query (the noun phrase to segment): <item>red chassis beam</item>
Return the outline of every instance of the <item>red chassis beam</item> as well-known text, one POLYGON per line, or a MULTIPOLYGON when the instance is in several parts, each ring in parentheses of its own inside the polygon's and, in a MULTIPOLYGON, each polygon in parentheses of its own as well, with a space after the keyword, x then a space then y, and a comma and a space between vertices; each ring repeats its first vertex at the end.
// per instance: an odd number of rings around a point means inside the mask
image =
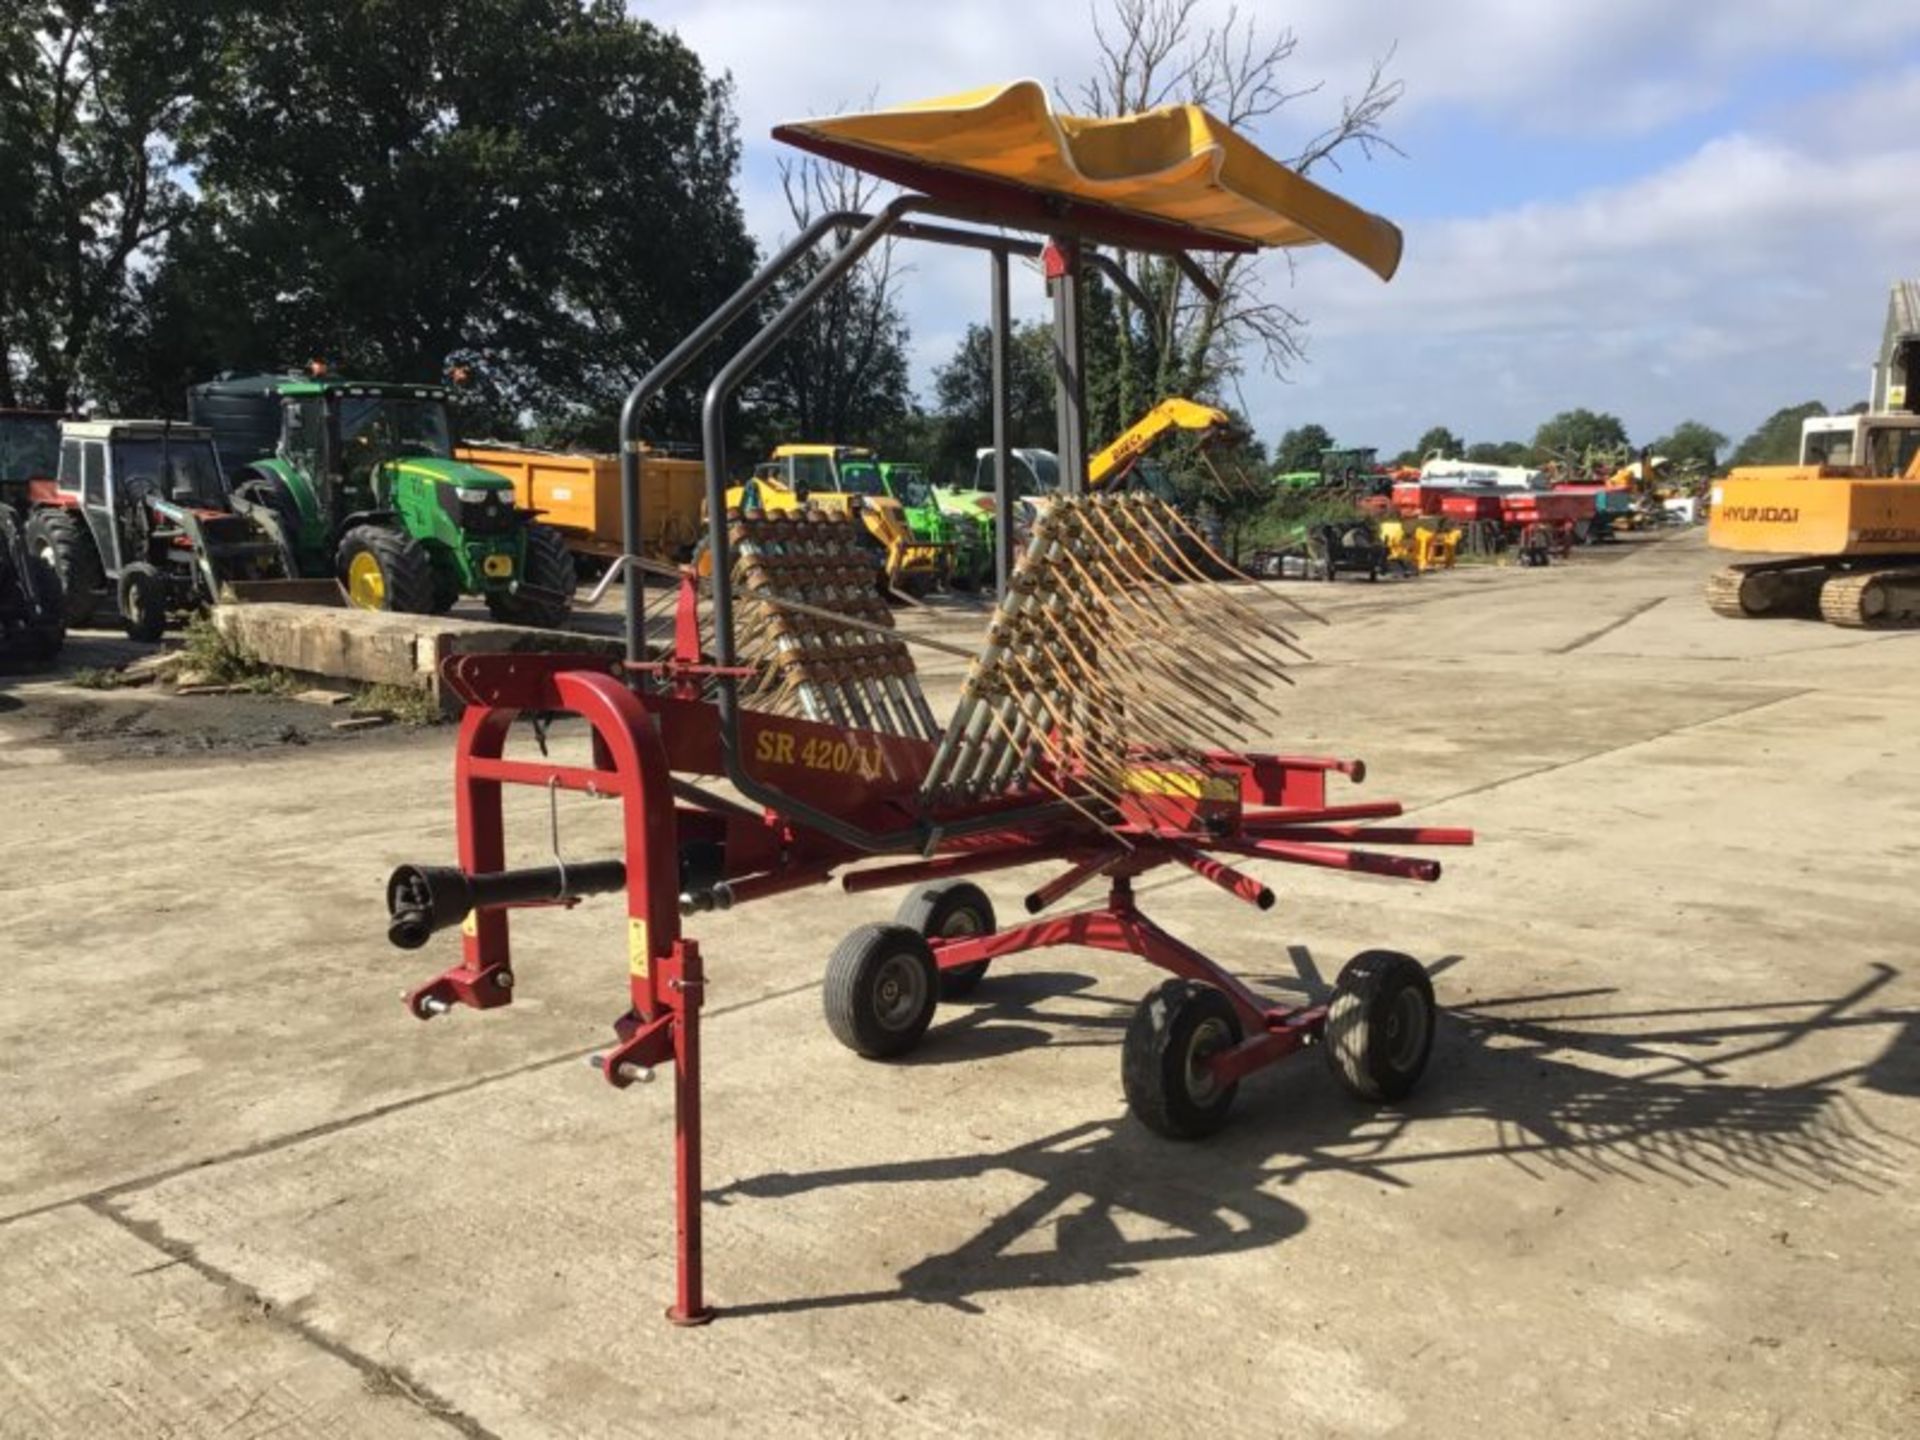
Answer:
MULTIPOLYGON (((505 870, 502 787, 518 785, 588 794, 620 802, 624 845, 628 1008, 615 1027, 619 1042, 597 1060, 608 1083, 622 1088, 671 1060, 675 1069, 677 1284, 669 1319, 688 1325, 708 1319, 701 1264, 699 1022, 705 978, 698 946, 681 934, 683 846, 718 843, 723 869, 710 893, 736 904, 827 881, 857 853, 772 811, 760 812, 701 793, 675 776, 722 773, 714 710, 688 693, 637 695, 603 663, 577 656, 475 656, 451 659, 446 680, 468 703, 456 743, 456 815, 460 869, 469 880, 505 870), (591 727, 593 762, 587 765, 505 757, 507 734, 522 711, 579 716, 591 727)), ((1471 832, 1430 828, 1372 829, 1347 822, 1399 816, 1399 804, 1328 805, 1326 776, 1362 777, 1360 762, 1309 757, 1208 756, 1217 773, 1238 775, 1241 810, 1201 817, 1185 828, 1156 824, 1112 834, 1084 820, 1049 823, 1043 833, 1003 830, 946 838, 931 855, 851 872, 842 882, 853 891, 1052 861, 1069 867, 1027 899, 1036 912, 1102 875, 1111 883, 1104 906, 974 937, 932 940, 936 960, 943 970, 1065 943, 1136 955, 1161 969, 1219 988, 1240 1016, 1246 1039, 1208 1061, 1222 1081, 1237 1079, 1311 1044, 1325 1026, 1324 1006, 1273 1006, 1208 957, 1158 927, 1133 904, 1132 877, 1177 863, 1260 909, 1272 904, 1272 890, 1214 857, 1215 852, 1431 880, 1439 871, 1434 863, 1343 848, 1347 840, 1411 846, 1469 844, 1471 832)), ((749 770, 766 783, 874 828, 896 827, 908 816, 932 748, 919 743, 748 712, 741 727, 749 770)), ((507 905, 480 902, 462 923, 462 961, 407 996, 412 1014, 427 1019, 457 1004, 488 1009, 511 1003, 514 993, 507 905)), ((1020 808, 1031 797, 1014 797, 966 813, 1020 808)))

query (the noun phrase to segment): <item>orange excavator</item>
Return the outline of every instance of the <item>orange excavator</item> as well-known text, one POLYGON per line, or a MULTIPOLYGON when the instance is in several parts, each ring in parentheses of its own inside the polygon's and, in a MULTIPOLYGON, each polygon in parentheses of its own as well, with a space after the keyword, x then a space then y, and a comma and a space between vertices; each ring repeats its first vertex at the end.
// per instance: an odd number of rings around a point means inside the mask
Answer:
POLYGON ((1708 578, 1707 602, 1716 613, 1734 618, 1780 615, 1815 616, 1844 627, 1878 629, 1920 626, 1920 415, 1905 412, 1814 417, 1804 421, 1799 464, 1737 468, 1711 489, 1708 540, 1716 548, 1781 557, 1726 566, 1708 578))

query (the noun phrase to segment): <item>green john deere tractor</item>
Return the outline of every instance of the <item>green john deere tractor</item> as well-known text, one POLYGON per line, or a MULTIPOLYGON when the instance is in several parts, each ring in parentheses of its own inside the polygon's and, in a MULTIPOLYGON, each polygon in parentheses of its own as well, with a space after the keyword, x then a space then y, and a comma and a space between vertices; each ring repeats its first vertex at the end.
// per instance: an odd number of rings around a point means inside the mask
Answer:
POLYGON ((576 579, 573 558, 557 532, 533 520, 534 512, 516 505, 512 482, 497 473, 454 460, 447 390, 437 386, 279 375, 222 376, 189 391, 193 421, 211 428, 237 498, 272 510, 291 539, 302 576, 338 578, 350 604, 363 608, 413 613, 444 613, 463 595, 481 596, 496 619, 523 625, 560 626, 570 614, 576 579))

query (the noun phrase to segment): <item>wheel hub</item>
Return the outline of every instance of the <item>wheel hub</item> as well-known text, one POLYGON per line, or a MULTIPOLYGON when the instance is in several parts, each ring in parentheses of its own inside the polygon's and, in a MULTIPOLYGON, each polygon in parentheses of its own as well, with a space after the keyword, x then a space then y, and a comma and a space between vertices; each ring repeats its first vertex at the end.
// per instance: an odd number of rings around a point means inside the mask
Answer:
POLYGON ((889 1029, 900 1029, 911 1023, 921 1008, 923 978, 910 957, 900 956, 887 961, 881 969, 875 984, 875 1009, 878 1020, 889 1029))
POLYGON ((1188 1045, 1186 1069, 1186 1080, 1189 1096, 1196 1104, 1205 1105, 1215 1098, 1222 1087, 1208 1063, 1212 1056, 1231 1047, 1233 1040, 1227 1025, 1219 1019, 1208 1019, 1196 1027, 1188 1045))
POLYGON ((363 552, 353 556, 348 568, 348 592, 350 603, 359 608, 377 610, 385 608, 386 593, 385 580, 378 561, 371 553, 363 552))

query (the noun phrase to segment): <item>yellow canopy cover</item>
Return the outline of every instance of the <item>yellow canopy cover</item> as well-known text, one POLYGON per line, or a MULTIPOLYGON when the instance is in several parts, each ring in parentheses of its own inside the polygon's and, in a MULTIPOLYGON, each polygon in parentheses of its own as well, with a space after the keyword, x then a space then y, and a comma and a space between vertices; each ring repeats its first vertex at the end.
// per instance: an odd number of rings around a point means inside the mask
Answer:
POLYGON ((1195 248, 1250 248, 1329 243, 1389 280, 1399 264, 1403 239, 1397 227, 1291 171, 1197 105, 1172 105, 1114 119, 1055 114, 1041 84, 1025 80, 872 112, 794 122, 775 128, 775 137, 936 195, 965 191, 976 197, 1009 186, 1046 198, 1122 212, 1170 234, 1187 231, 1195 248))

